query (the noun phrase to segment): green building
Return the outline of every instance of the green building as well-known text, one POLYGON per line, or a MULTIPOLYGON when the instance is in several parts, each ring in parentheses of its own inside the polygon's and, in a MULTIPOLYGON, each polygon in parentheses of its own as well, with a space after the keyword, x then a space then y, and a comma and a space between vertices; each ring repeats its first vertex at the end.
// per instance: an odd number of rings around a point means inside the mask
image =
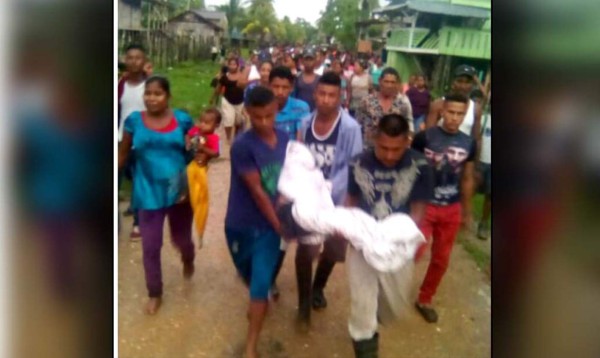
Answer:
POLYGON ((396 68, 401 74, 403 81, 408 81, 410 74, 419 73, 426 74, 437 94, 448 89, 452 69, 459 64, 470 64, 479 70, 482 83, 490 70, 491 50, 491 0, 392 0, 390 5, 372 11, 373 17, 388 23, 389 29, 386 44, 387 58, 386 65, 396 68))

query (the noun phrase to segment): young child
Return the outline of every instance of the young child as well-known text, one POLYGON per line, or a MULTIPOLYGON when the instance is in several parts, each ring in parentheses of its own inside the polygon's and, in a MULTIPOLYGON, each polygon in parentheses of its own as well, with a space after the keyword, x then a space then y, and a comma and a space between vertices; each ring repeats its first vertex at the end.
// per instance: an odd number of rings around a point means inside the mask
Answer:
POLYGON ((187 175, 188 181, 190 202, 194 213, 194 228, 193 232, 198 238, 198 247, 201 248, 203 244, 203 238, 208 212, 208 192, 207 165, 210 160, 219 156, 220 152, 219 143, 219 137, 215 132, 216 128, 221 124, 221 113, 215 108, 209 108, 202 113, 198 123, 189 130, 186 136, 186 149, 194 154, 194 158, 187 167, 187 175))

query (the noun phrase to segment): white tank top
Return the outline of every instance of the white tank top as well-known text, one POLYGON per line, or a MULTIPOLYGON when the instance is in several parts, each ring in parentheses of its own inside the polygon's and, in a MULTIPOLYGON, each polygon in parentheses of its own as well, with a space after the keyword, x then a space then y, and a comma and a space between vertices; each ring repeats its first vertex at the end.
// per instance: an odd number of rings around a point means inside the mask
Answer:
MULTIPOLYGON (((459 128, 460 131, 470 136, 471 136, 474 123, 475 119, 475 104, 473 100, 469 100, 469 105, 463 121, 459 128)), ((441 117, 439 121, 438 120, 438 125, 441 126, 443 121, 441 117)))

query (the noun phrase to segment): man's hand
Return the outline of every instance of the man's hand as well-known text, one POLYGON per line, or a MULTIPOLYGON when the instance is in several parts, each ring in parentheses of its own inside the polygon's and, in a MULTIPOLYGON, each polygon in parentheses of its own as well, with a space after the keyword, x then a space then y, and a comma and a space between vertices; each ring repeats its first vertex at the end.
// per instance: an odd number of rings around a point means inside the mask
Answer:
POLYGON ((347 240, 344 235, 340 232, 339 231, 335 231, 330 237, 330 239, 337 240, 347 240))

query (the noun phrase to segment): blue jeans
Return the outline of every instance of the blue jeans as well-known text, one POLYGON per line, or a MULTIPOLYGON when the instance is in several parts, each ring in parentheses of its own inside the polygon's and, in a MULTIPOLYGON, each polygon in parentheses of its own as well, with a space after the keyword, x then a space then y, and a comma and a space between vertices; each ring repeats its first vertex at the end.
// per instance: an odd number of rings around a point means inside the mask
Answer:
POLYGON ((415 134, 419 132, 420 130, 420 125, 425 122, 426 115, 424 114, 414 118, 414 132, 415 134))

